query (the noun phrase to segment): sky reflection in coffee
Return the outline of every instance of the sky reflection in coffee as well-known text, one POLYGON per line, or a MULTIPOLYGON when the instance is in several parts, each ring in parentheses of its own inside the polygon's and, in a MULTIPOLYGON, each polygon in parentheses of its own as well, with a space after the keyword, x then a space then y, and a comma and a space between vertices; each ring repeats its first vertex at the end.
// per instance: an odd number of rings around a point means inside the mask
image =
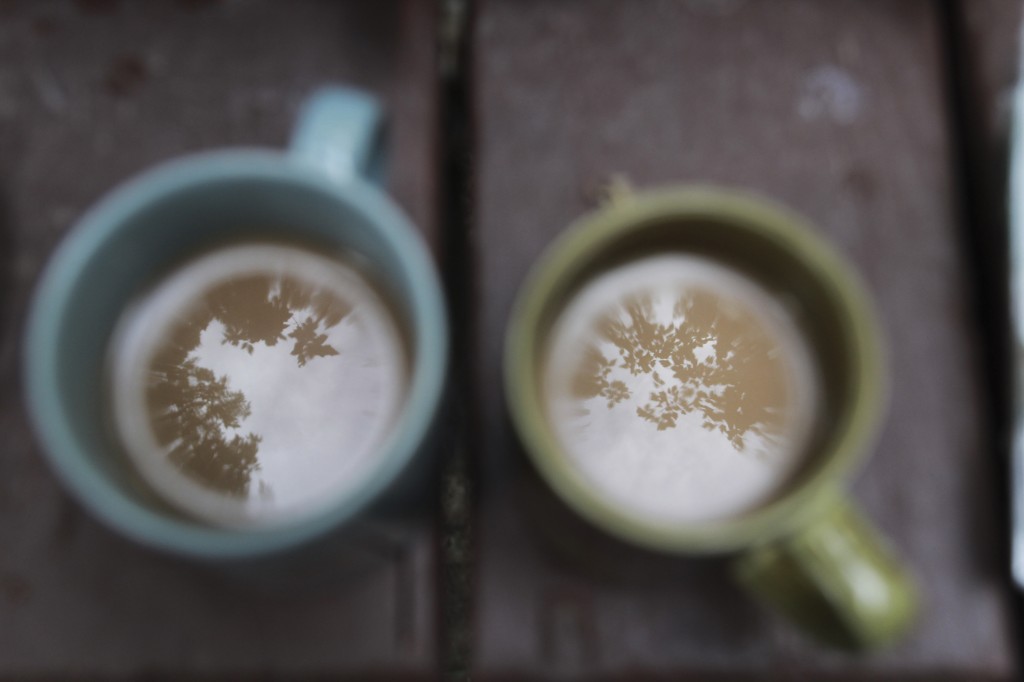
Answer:
POLYGON ((308 251, 275 245, 251 245, 230 248, 204 257, 174 274, 130 313, 122 326, 121 358, 115 360, 123 393, 116 416, 129 453, 148 482, 181 510, 218 525, 247 526, 275 525, 311 513, 360 483, 400 411, 408 372, 398 326, 386 302, 355 268, 308 251), (144 409, 135 409, 124 397, 143 396, 144 409))
POLYGON ((780 491, 802 464, 814 423, 819 383, 810 349, 788 309, 753 280, 728 267, 690 254, 663 254, 640 259, 595 276, 568 302, 551 329, 542 371, 546 413, 555 436, 578 474, 623 510, 655 522, 707 522, 732 517, 764 504, 780 491))

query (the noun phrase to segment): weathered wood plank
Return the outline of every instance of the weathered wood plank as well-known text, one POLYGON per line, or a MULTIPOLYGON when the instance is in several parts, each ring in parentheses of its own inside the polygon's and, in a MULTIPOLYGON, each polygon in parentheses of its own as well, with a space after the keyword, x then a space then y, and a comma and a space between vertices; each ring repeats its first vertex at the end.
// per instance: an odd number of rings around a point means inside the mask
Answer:
POLYGON ((437 247, 435 4, 400 0, 379 3, 171 2, 81 2, 0 3, 0 229, 4 275, 0 337, 0 678, 85 676, 100 679, 143 675, 184 676, 325 674, 334 678, 433 679, 437 664, 433 529, 428 521, 406 549, 384 559, 380 568, 351 581, 286 593, 256 592, 139 549, 99 526, 64 495, 46 467, 29 432, 20 397, 20 332, 29 291, 49 253, 79 213, 115 184, 156 162, 191 151, 227 145, 284 145, 299 103, 316 86, 335 81, 364 87, 382 96, 390 117, 391 191, 437 247))
POLYGON ((631 679, 644 674, 740 677, 1013 679, 1016 671, 1006 610, 1008 589, 996 559, 993 453, 987 447, 977 343, 957 222, 941 26, 935 2, 911 2, 522 2, 487 0, 479 7, 473 39, 473 100, 477 131, 475 215, 479 324, 476 391, 481 422, 478 450, 485 473, 481 494, 476 666, 479 679, 531 676, 631 679), (927 608, 914 635, 891 651, 863 660, 820 649, 750 603, 729 580, 725 563, 652 557, 595 534, 559 505, 526 466, 504 413, 499 370, 504 326, 513 297, 531 262, 568 223, 590 208, 594 189, 618 172, 640 187, 686 182, 713 182, 757 190, 802 211, 859 268, 877 299, 891 345, 892 406, 876 454, 854 486, 855 496, 912 565, 922 585, 927 608))

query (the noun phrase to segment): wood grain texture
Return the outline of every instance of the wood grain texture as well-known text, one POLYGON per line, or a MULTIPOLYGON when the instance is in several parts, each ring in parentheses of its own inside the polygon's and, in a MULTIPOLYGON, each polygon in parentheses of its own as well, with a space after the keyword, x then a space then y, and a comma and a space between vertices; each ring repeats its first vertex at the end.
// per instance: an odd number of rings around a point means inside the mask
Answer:
POLYGON ((29 292, 50 252, 77 216, 111 187, 155 163, 194 150, 236 145, 279 147, 285 143, 299 103, 317 86, 330 82, 353 84, 379 94, 389 114, 390 190, 437 249, 435 5, 429 2, 126 2, 83 0, 76 2, 3 2, 0 6, 0 265, 3 271, 0 323, 0 678, 99 678, 322 674, 345 679, 433 679, 436 668, 435 534, 428 520, 405 547, 378 558, 378 568, 355 579, 279 592, 247 589, 214 574, 144 551, 99 526, 64 494, 45 465, 29 430, 20 397, 20 336, 29 292))
POLYGON ((486 0, 479 5, 473 37, 472 97, 476 124, 475 255, 479 282, 477 380, 482 481, 475 678, 637 679, 642 676, 742 679, 1015 679, 1007 611, 1008 588, 996 560, 993 452, 987 446, 975 324, 957 224, 941 25, 934 2, 856 1, 533 2, 486 0), (863 660, 820 649, 748 601, 731 582, 725 562, 655 557, 617 543, 588 528, 557 502, 526 465, 504 411, 499 372, 504 328, 512 300, 530 264, 566 225, 593 206, 594 191, 614 173, 641 187, 693 182, 723 183, 760 192, 804 213, 830 242, 856 265, 876 298, 890 344, 892 402, 876 453, 853 486, 854 496, 905 557, 920 580, 926 608, 914 635, 892 650, 863 660))

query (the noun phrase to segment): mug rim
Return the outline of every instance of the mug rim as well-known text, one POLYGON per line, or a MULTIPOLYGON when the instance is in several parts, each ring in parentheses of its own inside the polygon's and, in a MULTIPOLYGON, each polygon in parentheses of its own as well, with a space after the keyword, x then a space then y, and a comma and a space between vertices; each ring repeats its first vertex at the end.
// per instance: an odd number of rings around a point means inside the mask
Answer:
POLYGON ((423 238, 396 204, 375 187, 358 178, 341 183, 275 149, 244 148, 198 152, 161 163, 112 188, 77 220, 54 251, 37 282, 29 306, 24 336, 26 362, 23 374, 29 418, 52 471, 85 507, 115 530, 140 543, 180 555, 206 559, 237 559, 273 554, 303 545, 333 531, 368 508, 411 464, 427 439, 441 402, 448 359, 447 317, 437 272, 423 238), (410 320, 413 333, 413 364, 406 400, 393 435, 377 458, 379 464, 355 491, 311 516, 279 527, 256 530, 238 530, 207 525, 186 516, 170 516, 140 504, 102 473, 75 436, 61 396, 58 367, 60 324, 85 267, 140 211, 175 193, 223 180, 268 181, 317 191, 351 208, 372 224, 415 286, 411 287, 410 320))
POLYGON ((661 188, 617 196, 607 205, 574 221, 546 250, 530 270, 514 302, 505 338, 504 377, 509 412, 524 449, 540 474, 567 505, 594 525, 625 541, 654 550, 685 554, 716 554, 732 552, 786 535, 815 514, 835 483, 851 476, 875 440, 886 400, 884 378, 885 360, 880 327, 866 288, 853 268, 799 216, 781 205, 750 192, 711 185, 694 185, 661 188), (809 267, 850 331, 853 384, 845 415, 832 430, 820 463, 774 500, 736 517, 708 523, 657 521, 609 502, 566 458, 551 431, 539 397, 537 365, 541 355, 537 341, 543 315, 549 308, 548 294, 574 282, 581 265, 601 256, 609 245, 625 235, 674 219, 723 221, 773 243, 809 267))

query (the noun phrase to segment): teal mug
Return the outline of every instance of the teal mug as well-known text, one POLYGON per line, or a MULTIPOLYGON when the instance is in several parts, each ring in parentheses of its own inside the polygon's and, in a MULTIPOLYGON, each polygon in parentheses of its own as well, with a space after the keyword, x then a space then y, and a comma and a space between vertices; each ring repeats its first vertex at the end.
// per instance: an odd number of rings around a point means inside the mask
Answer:
POLYGON ((244 560, 281 555, 347 528, 374 528, 422 497, 429 486, 429 444, 444 390, 448 342, 445 310, 437 273, 425 243, 397 206, 373 183, 382 165, 378 136, 380 113, 376 100, 355 90, 331 87, 314 94, 301 112, 289 151, 229 150, 202 153, 166 163, 117 188, 82 217, 52 257, 37 287, 27 323, 25 381, 29 414, 52 469, 81 503, 110 527, 145 545, 186 557, 218 561, 244 560), (382 286, 404 335, 408 365, 403 396, 394 422, 356 484, 310 513, 281 524, 257 528, 220 527, 176 510, 145 484, 125 454, 124 441, 111 426, 109 349, 121 316, 134 299, 183 263, 217 245, 269 240, 328 253, 351 253, 382 286))

